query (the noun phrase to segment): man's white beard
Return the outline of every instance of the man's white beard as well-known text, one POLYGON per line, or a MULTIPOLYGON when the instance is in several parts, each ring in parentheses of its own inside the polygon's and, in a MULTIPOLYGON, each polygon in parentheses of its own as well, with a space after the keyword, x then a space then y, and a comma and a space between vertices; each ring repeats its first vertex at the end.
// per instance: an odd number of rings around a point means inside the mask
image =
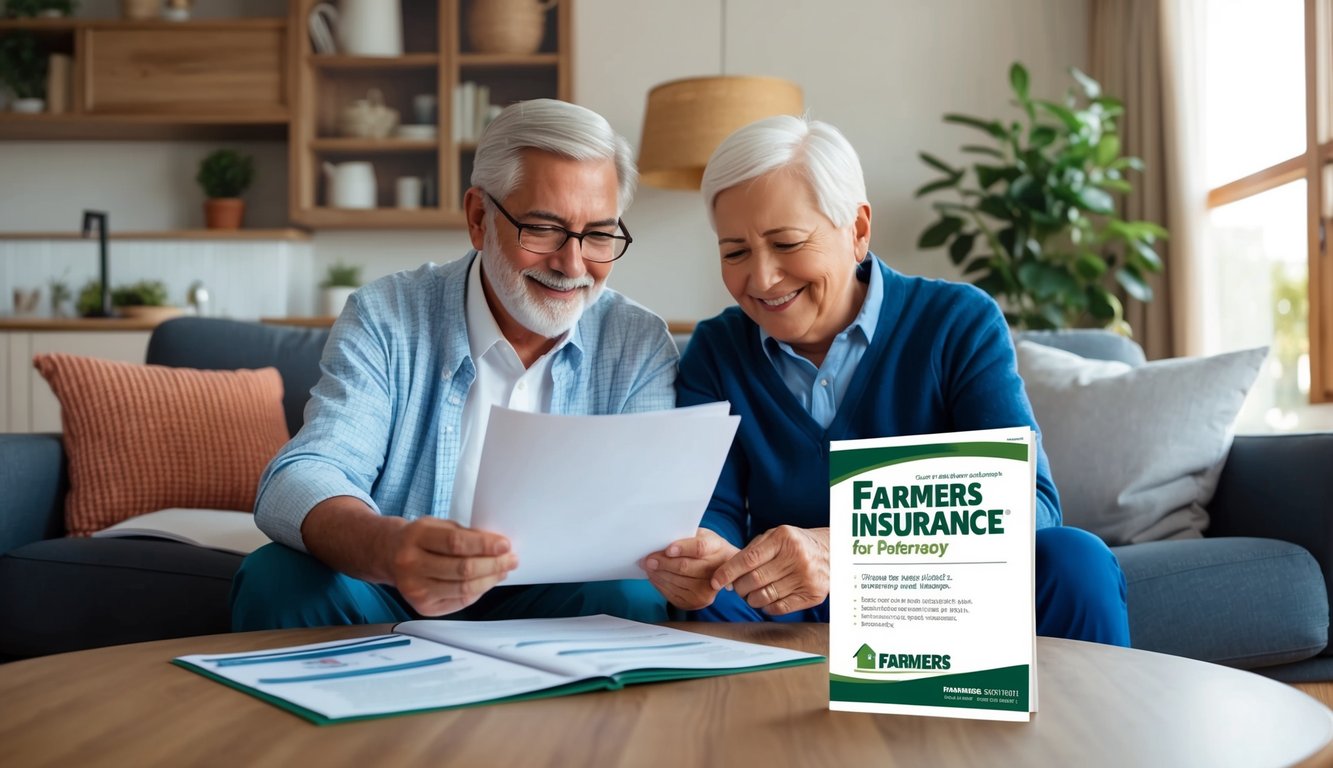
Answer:
POLYGON ((597 301, 605 285, 604 281, 598 283, 588 273, 579 278, 571 278, 541 269, 533 268, 518 270, 501 254, 495 227, 496 217, 492 212, 484 237, 484 247, 480 255, 485 277, 498 300, 511 317, 526 329, 547 338, 556 338, 568 331, 577 323, 583 311, 597 301), (541 295, 529 282, 529 277, 558 290, 578 289, 573 300, 560 300, 541 295))

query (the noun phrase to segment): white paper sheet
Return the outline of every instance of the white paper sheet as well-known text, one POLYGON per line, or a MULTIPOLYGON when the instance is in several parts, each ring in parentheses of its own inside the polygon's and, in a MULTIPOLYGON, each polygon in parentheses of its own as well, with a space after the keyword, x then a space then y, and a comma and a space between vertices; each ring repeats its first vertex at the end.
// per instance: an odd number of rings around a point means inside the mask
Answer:
POLYGON ((470 526, 509 536, 520 564, 502 584, 511 585, 645 578, 638 560, 676 540, 693 536, 710 499, 739 422, 724 402, 695 407, 638 414, 587 416, 563 416, 515 411, 494 406, 489 417, 470 526))
POLYGON ((487 621, 418 620, 396 624, 394 631, 558 674, 578 678, 600 675, 613 675, 636 670, 656 669, 727 670, 781 663, 813 656, 809 654, 766 645, 747 643, 604 615, 552 619, 526 619, 487 621))
POLYGON ((93 537, 149 537, 166 539, 197 546, 246 555, 269 543, 270 538, 258 529, 252 514, 245 512, 225 510, 170 508, 133 517, 93 533, 93 537))

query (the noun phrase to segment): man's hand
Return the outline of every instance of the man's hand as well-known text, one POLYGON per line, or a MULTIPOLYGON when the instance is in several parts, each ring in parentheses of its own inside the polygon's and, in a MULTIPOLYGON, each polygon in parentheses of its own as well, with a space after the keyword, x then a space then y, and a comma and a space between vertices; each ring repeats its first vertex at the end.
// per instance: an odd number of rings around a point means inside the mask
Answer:
POLYGON ((518 564, 517 556, 511 552, 509 539, 498 534, 463 527, 452 521, 429 518, 420 518, 397 528, 389 538, 390 553, 387 565, 392 583, 407 602, 422 616, 438 616, 455 612, 469 606, 506 577, 518 564))
POLYGON ((715 571, 710 586, 714 591, 730 587, 743 597, 750 606, 772 615, 786 614, 820 605, 827 598, 829 589, 829 528, 807 529, 784 525, 769 530, 757 537, 746 547, 715 571))
POLYGON ((672 605, 685 610, 697 610, 712 604, 718 590, 710 584, 714 572, 718 567, 732 558, 739 550, 713 531, 700 528, 694 537, 673 542, 662 551, 651 553, 642 562, 650 581, 672 605))

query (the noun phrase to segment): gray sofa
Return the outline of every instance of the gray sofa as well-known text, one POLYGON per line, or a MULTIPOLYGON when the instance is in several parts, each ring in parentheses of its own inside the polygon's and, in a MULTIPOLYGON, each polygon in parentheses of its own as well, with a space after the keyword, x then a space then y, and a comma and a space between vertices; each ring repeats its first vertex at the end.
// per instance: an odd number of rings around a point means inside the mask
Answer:
MULTIPOLYGON (((1333 434, 1237 437, 1210 508, 1212 526, 1202 540, 1157 542, 1115 548, 1128 580, 1131 630, 1135 647, 1252 669, 1288 681, 1333 680, 1333 656, 1326 656, 1329 578, 1333 578, 1333 523, 1326 519, 1325 502, 1333 493, 1333 434)), ((151 539, 63 539, 64 455, 58 435, 0 435, 0 614, 0 657, 16 658, 122 643, 227 631, 230 581, 240 557, 151 539)), ((184 318, 163 323, 153 335, 146 360, 151 363, 213 369, 277 367, 283 376, 289 429, 298 429, 305 399, 318 374, 318 360, 327 332, 213 319, 184 318)), ((1088 356, 1143 362, 1135 345, 1099 332, 1074 332, 1032 338, 1088 356)))

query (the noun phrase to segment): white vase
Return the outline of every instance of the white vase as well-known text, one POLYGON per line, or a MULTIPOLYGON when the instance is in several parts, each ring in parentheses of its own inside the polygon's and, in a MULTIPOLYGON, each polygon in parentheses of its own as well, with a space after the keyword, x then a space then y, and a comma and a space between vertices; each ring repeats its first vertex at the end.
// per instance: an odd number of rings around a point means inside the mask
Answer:
POLYGON ((328 317, 336 317, 340 315, 347 300, 357 288, 351 287, 335 286, 323 288, 321 295, 321 315, 328 317))
POLYGON ((46 103, 44 99, 32 98, 13 99, 10 106, 11 110, 16 113, 35 114, 41 113, 45 111, 46 103))

